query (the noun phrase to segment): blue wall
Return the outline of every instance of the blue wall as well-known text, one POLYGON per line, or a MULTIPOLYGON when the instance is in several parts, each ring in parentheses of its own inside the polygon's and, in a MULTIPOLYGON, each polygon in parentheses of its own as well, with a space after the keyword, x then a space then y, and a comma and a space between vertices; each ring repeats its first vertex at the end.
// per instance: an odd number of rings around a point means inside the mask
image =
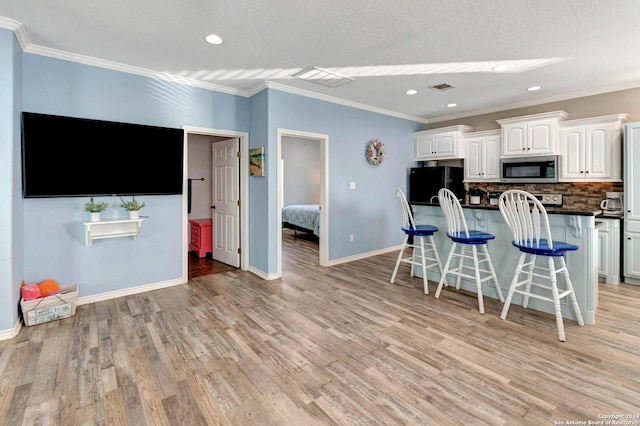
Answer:
MULTIPOLYGON (((122 238, 97 241, 89 247, 84 244, 84 227, 81 222, 88 220, 88 213, 81 211, 86 198, 25 199, 24 272, 26 281, 39 281, 46 278, 54 278, 63 283, 80 283, 80 296, 92 295, 142 285, 180 279, 182 272, 182 197, 178 195, 139 197, 146 205, 141 214, 149 217, 143 222, 140 239, 122 238)), ((249 131, 249 99, 144 77, 25 53, 24 58, 24 111, 179 128, 185 125, 241 131, 249 131)), ((91 135, 87 135, 85 160, 78 164, 78 180, 86 173, 126 173, 126 167, 135 167, 136 162, 153 161, 153 152, 146 158, 130 158, 122 151, 122 164, 114 164, 113 170, 92 170, 91 158, 110 146, 93 146, 91 135)), ((111 207, 103 213, 103 219, 125 217, 117 197, 96 198, 109 203, 111 207)), ((64 135, 52 135, 52 143, 64 143, 64 135)))
MULTIPOLYGON (((396 187, 406 190, 408 169, 414 165, 413 132, 423 128, 424 124, 275 90, 269 90, 268 103, 268 152, 275 153, 277 144, 277 129, 281 128, 329 135, 329 259, 333 260, 399 245, 403 237, 399 229, 401 218, 395 194, 396 187), (386 155, 382 164, 375 166, 369 164, 365 158, 366 147, 369 141, 380 139, 385 145, 386 155), (356 183, 356 190, 349 189, 350 181, 356 183), (349 234, 354 234, 354 242, 349 241, 349 234)), ((275 271, 277 267, 276 250, 277 215, 275 173, 268 173, 273 178, 268 182, 269 200, 269 211, 275 214, 267 215, 272 237, 269 241, 269 271, 275 271)), ((277 159, 272 155, 267 158, 268 170, 275 170, 277 159)))
POLYGON ((250 262, 252 266, 265 273, 273 273, 277 270, 270 267, 269 258, 276 254, 269 251, 269 231, 273 232, 269 227, 269 216, 276 213, 269 209, 269 198, 273 195, 269 194, 269 182, 275 178, 274 169, 269 169, 269 159, 275 156, 275 147, 272 151, 269 147, 267 139, 268 129, 268 104, 269 90, 264 90, 251 97, 251 115, 250 148, 265 147, 265 177, 249 177, 249 185, 250 210, 249 214, 250 230, 250 262))
MULTIPOLYGON (((141 196, 147 205, 141 214, 149 217, 144 221, 139 241, 123 238, 96 241, 91 247, 84 246, 84 222, 89 215, 81 210, 86 198, 21 199, 19 112, 24 111, 170 127, 191 126, 250 132, 250 147, 266 147, 266 176, 249 178, 249 262, 251 267, 270 275, 277 271, 277 220, 279 213, 276 205, 277 129, 282 128, 329 135, 330 246, 329 259, 338 259, 400 244, 403 235, 398 231, 400 217, 395 196, 395 187, 406 188, 407 169, 413 165, 413 132, 425 126, 418 123, 266 88, 249 99, 180 84, 21 52, 12 32, 0 30, 0 88, 14 94, 9 100, 3 98, 0 104, 0 159, 1 163, 0 208, 3 224, 0 242, 0 309, 0 331, 12 328, 17 319, 18 285, 20 280, 33 281, 54 278, 63 283, 79 283, 82 297, 181 278, 182 196, 141 196), (370 166, 365 159, 366 143, 379 138, 385 145, 387 154, 381 166, 370 166), (357 190, 348 189, 351 181, 357 182, 357 190), (348 234, 354 234, 355 242, 349 242, 348 234)), ((124 173, 122 165, 115 165, 112 171, 96 171, 91 169, 91 157, 107 147, 95 147, 87 134, 87 156, 78 166, 78 179, 85 173, 124 173)), ((97 201, 107 201, 111 206, 104 214, 105 218, 124 217, 117 198, 103 197, 97 201)), ((123 165, 152 159, 130 159, 123 152, 123 165)), ((52 143, 64 143, 64 135, 52 135, 52 143)))
POLYGON ((0 331, 12 329, 17 321, 17 309, 20 298, 19 286, 23 273, 23 230, 20 170, 20 112, 22 108, 21 98, 22 52, 13 32, 0 28, 0 223, 0 331))

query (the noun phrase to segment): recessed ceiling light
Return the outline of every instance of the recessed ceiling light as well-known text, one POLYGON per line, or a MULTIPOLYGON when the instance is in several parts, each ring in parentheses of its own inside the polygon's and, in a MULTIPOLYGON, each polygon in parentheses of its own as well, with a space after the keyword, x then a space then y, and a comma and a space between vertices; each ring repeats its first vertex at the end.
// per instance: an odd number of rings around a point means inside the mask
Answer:
POLYGON ((446 107, 451 108, 455 107, 458 105, 455 103, 450 103, 446 105, 448 106, 446 107))
POLYGON ((418 93, 417 90, 413 89, 409 89, 411 90, 407 90, 406 93, 408 95, 413 95, 418 93))
POLYGON ((207 36, 206 35, 205 39, 208 43, 216 45, 222 44, 222 38, 215 34, 211 34, 207 36))
POLYGON ((541 86, 532 86, 526 89, 529 91, 536 91, 541 89, 541 86))

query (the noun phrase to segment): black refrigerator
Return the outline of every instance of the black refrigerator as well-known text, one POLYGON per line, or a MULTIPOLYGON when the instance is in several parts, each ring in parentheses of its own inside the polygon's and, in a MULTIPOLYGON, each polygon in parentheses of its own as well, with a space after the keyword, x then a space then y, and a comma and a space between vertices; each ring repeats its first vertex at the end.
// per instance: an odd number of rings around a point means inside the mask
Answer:
MULTIPOLYGON (((437 196, 440 188, 447 188, 456 194, 458 199, 464 199, 464 171, 463 167, 445 166, 439 166, 437 167, 430 167, 412 168, 410 172, 409 185, 409 202, 431 202, 433 196, 437 196)), ((433 202, 438 202, 434 198, 433 202)))

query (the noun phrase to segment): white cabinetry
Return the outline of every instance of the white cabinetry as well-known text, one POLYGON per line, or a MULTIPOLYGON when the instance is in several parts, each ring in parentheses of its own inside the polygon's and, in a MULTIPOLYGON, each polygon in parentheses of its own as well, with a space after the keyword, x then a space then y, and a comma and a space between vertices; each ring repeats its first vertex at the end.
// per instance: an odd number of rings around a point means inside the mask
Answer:
POLYGON ((420 161, 440 159, 464 158, 464 153, 461 139, 464 133, 472 131, 472 127, 461 125, 457 126, 453 126, 435 129, 416 132, 414 133, 415 143, 415 160, 420 161))
POLYGON ((502 133, 502 156, 552 155, 557 153, 557 145, 559 122, 569 116, 565 111, 555 111, 553 112, 496 120, 501 125, 502 133))
POLYGON ((611 284, 618 284, 620 281, 620 218, 597 218, 596 222, 602 222, 602 226, 598 230, 598 275, 601 281, 611 284))
POLYGON ((500 149, 500 130, 494 130, 482 132, 468 133, 464 136, 467 147, 467 153, 464 164, 465 174, 465 181, 470 182, 478 182, 499 181, 500 175, 499 163, 500 149))
POLYGON ((624 257, 625 267, 624 274, 626 283, 640 285, 640 232, 625 232, 624 257))
POLYGON ((624 272, 625 282, 633 284, 640 285, 640 170, 635 170, 640 164, 640 122, 625 124, 625 129, 624 156, 625 160, 624 167, 625 172, 624 176, 624 186, 625 220, 624 225, 625 229, 624 242, 624 272))
POLYGON ((628 117, 627 113, 607 116, 567 121, 560 124, 560 148, 561 160, 560 181, 621 181, 621 154, 622 150, 621 133, 621 125, 628 117))

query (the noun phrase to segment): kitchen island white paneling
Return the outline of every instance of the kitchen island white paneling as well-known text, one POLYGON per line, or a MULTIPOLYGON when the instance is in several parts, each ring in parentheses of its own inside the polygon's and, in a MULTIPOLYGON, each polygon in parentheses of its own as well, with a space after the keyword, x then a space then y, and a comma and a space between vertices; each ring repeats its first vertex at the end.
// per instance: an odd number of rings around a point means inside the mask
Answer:
MULTIPOLYGON (((580 246, 580 250, 566 254, 566 262, 581 312, 586 324, 594 324, 597 305, 598 273, 598 239, 595 227, 595 214, 590 212, 569 212, 548 210, 551 232, 554 239, 580 246)), ((493 234, 497 237, 488 243, 488 249, 501 287, 505 296, 510 285, 520 253, 511 243, 512 234, 497 207, 473 206, 462 206, 469 227, 493 234)), ((434 236, 435 244, 444 263, 452 242, 446 236, 446 220, 439 205, 420 205, 412 204, 416 224, 432 224, 440 229, 434 236)), ((529 308, 554 314, 552 304, 535 299, 529 298, 529 308)), ((575 316, 570 306, 563 300, 562 305, 563 318, 575 320, 575 316)), ((482 291, 484 296, 497 298, 497 291, 484 282, 482 291)), ((474 282, 463 279, 460 288, 475 293, 476 289, 474 282)), ((429 280, 438 282, 440 278, 439 272, 428 271, 429 280)), ((512 304, 522 305, 522 296, 515 294, 512 304)), ((560 287, 564 287, 564 278, 559 274, 558 283, 560 287)), ((416 271, 416 275, 421 277, 421 271, 416 271)), ((539 261, 546 261, 541 255, 539 261)), ((450 279, 450 285, 455 283, 450 279)))

